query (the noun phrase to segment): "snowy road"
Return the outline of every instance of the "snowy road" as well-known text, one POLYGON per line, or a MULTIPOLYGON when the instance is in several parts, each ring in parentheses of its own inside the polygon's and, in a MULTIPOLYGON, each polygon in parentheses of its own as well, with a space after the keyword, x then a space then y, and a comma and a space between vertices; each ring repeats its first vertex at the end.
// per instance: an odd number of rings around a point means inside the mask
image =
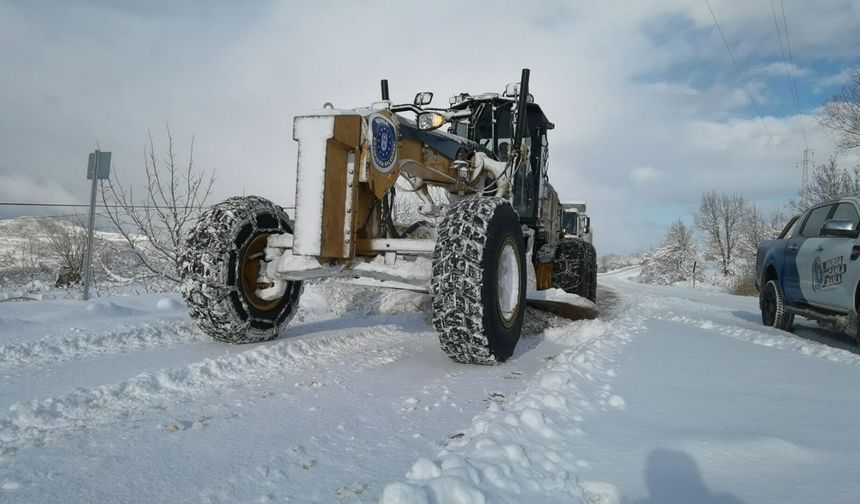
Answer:
POLYGON ((366 291, 352 286, 336 292, 317 286, 307 289, 298 318, 276 342, 234 347, 212 342, 192 327, 180 303, 157 295, 90 302, 0 303, 0 405, 6 413, 0 419, 0 502, 376 502, 384 495, 385 502, 568 502, 602 495, 604 502, 854 502, 860 487, 852 477, 860 449, 855 432, 860 410, 853 391, 860 378, 860 358, 853 347, 812 328, 799 329, 802 339, 759 326, 756 300, 699 290, 644 286, 629 282, 630 271, 601 277, 604 320, 569 323, 550 318, 550 327, 535 321, 511 360, 495 368, 452 364, 439 350, 436 336, 421 312, 422 297, 411 293, 366 291))
POLYGON ((632 284, 622 274, 602 277, 603 283, 631 297, 646 318, 645 329, 617 357, 618 375, 612 384, 613 391, 627 400, 625 411, 597 411, 583 428, 588 433, 580 447, 582 455, 593 463, 582 475, 613 482, 631 502, 762 503, 859 502, 860 490, 856 475, 860 451, 860 438, 856 434, 860 419, 860 402, 855 390, 860 381, 859 356, 839 348, 858 349, 832 338, 803 320, 797 332, 802 339, 761 326, 756 299, 685 289, 632 284), (814 340, 825 341, 833 346, 823 346, 814 340))

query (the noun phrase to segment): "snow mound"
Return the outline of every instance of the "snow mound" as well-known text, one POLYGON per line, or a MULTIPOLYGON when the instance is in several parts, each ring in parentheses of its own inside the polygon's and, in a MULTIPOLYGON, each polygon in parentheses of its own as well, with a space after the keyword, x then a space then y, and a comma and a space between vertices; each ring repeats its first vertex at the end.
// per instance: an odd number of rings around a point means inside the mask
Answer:
POLYGON ((85 306, 84 310, 88 313, 105 317, 125 317, 145 314, 145 311, 122 306, 113 302, 91 301, 85 306))
POLYGON ((547 329, 547 338, 572 347, 551 359, 547 367, 532 379, 525 389, 511 401, 503 404, 492 403, 485 412, 475 417, 470 428, 450 440, 447 446, 432 460, 422 458, 415 462, 403 481, 390 484, 385 488, 380 503, 385 504, 428 503, 467 503, 576 502, 614 504, 621 503, 620 492, 613 486, 605 483, 579 482, 576 475, 583 462, 576 454, 578 437, 584 434, 578 425, 591 398, 584 385, 612 379, 612 356, 643 327, 641 317, 630 315, 610 322, 586 319, 547 329))
POLYGON ((306 285, 300 303, 300 308, 297 316, 298 320, 313 320, 335 318, 347 313, 364 317, 383 314, 391 315, 418 312, 429 312, 430 306, 429 295, 425 293, 379 287, 371 287, 352 284, 336 279, 331 279, 314 284, 306 285))
POLYGON ((185 305, 177 300, 169 297, 165 297, 159 299, 156 304, 156 309, 163 311, 172 311, 176 310, 185 309, 185 305))
POLYGON ((128 420, 153 409, 223 392, 228 389, 263 383, 284 375, 306 372, 320 365, 341 365, 346 362, 354 369, 388 364, 404 351, 402 344, 412 336, 398 331, 396 324, 371 327, 352 332, 259 346, 251 350, 196 362, 180 368, 142 373, 125 381, 93 388, 78 388, 67 395, 13 404, 9 409, 9 415, 0 421, 0 446, 7 447, 37 445, 71 430, 87 430, 128 420), (364 355, 357 363, 352 360, 358 355, 364 355))
POLYGON ((122 353, 140 349, 154 348, 194 341, 209 340, 190 321, 172 322, 149 323, 129 326, 123 326, 101 333, 93 333, 83 329, 69 329, 66 334, 59 336, 47 336, 35 341, 0 345, 0 369, 41 366, 67 361, 88 359, 107 354, 122 353))

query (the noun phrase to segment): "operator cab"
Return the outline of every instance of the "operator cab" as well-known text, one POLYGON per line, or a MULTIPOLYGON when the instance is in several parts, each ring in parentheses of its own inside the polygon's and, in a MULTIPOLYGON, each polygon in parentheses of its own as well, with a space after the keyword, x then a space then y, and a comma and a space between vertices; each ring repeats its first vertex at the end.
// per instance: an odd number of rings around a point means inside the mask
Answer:
POLYGON ((579 238, 589 242, 592 242, 592 234, 590 224, 590 218, 586 213, 586 201, 574 201, 572 202, 562 202, 562 228, 565 235, 579 238))
MULTIPOLYGON (((456 135, 470 139, 478 145, 479 149, 497 161, 506 162, 510 159, 512 147, 515 141, 515 98, 501 97, 493 92, 475 97, 463 94, 454 98, 460 100, 452 106, 452 110, 471 110, 470 116, 453 122, 449 131, 456 135)), ((548 120, 538 104, 527 103, 526 127, 521 146, 528 148, 529 162, 516 172, 513 182, 513 204, 523 223, 534 226, 540 214, 539 199, 544 187, 548 185, 547 169, 548 151, 547 131, 554 128, 554 124, 548 120)))

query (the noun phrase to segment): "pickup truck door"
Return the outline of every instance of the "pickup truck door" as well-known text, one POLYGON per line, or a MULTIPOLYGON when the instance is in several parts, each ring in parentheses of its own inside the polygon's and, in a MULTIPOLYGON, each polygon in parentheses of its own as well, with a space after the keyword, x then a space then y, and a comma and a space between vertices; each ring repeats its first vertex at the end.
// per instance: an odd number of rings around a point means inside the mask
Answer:
MULTIPOLYGON (((858 265, 853 253, 856 240, 848 237, 827 236, 808 240, 801 248, 801 254, 809 258, 810 280, 808 288, 811 293, 808 297, 810 304, 840 312, 847 312, 854 308, 854 290, 858 276, 858 265)), ((852 202, 843 202, 838 204, 835 212, 828 219, 851 221, 855 223, 855 230, 860 222, 860 215, 852 202)))
POLYGON ((784 267, 785 271, 783 282, 785 296, 790 303, 815 305, 815 295, 817 291, 813 289, 813 264, 815 256, 815 250, 821 245, 820 231, 823 224, 835 207, 835 204, 827 204, 810 210, 797 235, 791 238, 786 246, 784 267), (796 289, 787 287, 796 278, 799 284, 796 289))
POLYGON ((797 257, 805 238, 796 233, 785 244, 783 264, 783 270, 781 273, 783 294, 789 303, 806 303, 801 289, 799 273, 797 261, 797 257))

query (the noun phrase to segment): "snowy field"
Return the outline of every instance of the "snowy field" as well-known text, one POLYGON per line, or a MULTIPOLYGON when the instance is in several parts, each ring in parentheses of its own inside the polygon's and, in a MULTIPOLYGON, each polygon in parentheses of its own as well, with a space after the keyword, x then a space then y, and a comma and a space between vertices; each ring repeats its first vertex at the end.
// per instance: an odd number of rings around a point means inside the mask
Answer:
POLYGON ((415 293, 317 285, 307 287, 298 316, 277 341, 235 347, 216 343, 193 328, 178 297, 153 295, 81 301, 0 302, 0 503, 173 502, 598 503, 765 503, 856 502, 860 487, 855 475, 860 445, 860 406, 854 389, 860 381, 858 349, 806 323, 792 335, 760 327, 757 300, 690 288, 646 286, 631 281, 635 268, 600 276, 601 320, 572 322, 534 313, 513 358, 495 367, 458 365, 445 358, 423 312, 427 299, 415 293))

